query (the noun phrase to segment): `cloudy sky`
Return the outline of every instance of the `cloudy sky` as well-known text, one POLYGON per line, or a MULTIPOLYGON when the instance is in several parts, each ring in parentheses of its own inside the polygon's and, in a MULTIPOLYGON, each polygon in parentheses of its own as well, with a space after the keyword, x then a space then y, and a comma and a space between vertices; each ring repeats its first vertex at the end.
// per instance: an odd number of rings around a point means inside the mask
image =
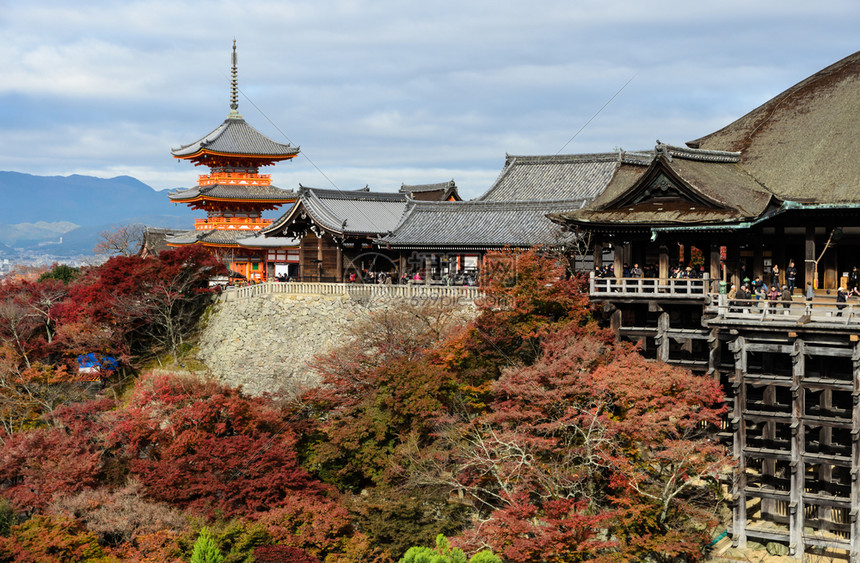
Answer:
POLYGON ((807 76, 860 49, 860 1, 811 2, 738 0, 670 2, 645 0, 437 1, 345 0, 281 1, 134 1, 0 0, 0 117, 0 169, 43 175, 89 174, 104 177, 131 175, 158 189, 192 186, 201 170, 172 158, 168 149, 197 140, 220 124, 228 112, 230 55, 233 37, 238 41, 241 113, 250 124, 275 140, 301 146, 303 156, 269 170, 279 188, 305 186, 395 190, 401 185, 455 180, 465 196, 474 197, 486 190, 501 170, 506 153, 526 155, 652 149, 656 139, 678 145, 722 127, 807 76))

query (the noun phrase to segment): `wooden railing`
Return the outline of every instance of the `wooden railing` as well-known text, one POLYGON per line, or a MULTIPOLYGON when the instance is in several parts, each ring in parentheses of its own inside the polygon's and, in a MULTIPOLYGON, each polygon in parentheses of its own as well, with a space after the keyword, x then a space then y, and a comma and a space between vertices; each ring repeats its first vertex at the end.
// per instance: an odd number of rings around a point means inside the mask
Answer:
POLYGON ((590 277, 590 296, 595 299, 639 298, 652 300, 699 299, 705 304, 707 312, 714 315, 719 319, 724 319, 803 323, 820 322, 846 324, 860 324, 860 301, 852 297, 847 302, 837 303, 834 295, 817 295, 809 302, 799 295, 791 301, 772 300, 729 300, 727 295, 716 293, 719 287, 718 282, 707 278, 677 279, 633 278, 599 278, 592 273, 590 277))
POLYGON ((596 277, 593 271, 590 275, 590 296, 595 297, 639 297, 662 298, 700 298, 705 299, 711 289, 709 285, 711 281, 708 277, 679 279, 669 278, 665 279, 657 278, 618 278, 610 277, 604 278, 596 277))
POLYGON ((716 313, 718 318, 725 319, 799 323, 820 322, 843 324, 860 324, 860 302, 852 299, 846 302, 837 302, 834 296, 816 296, 812 301, 804 300, 800 296, 792 301, 776 300, 729 300, 726 295, 711 295, 710 311, 716 313))
POLYGON ((229 301, 264 295, 281 294, 326 295, 347 295, 354 298, 363 299, 428 299, 447 304, 456 304, 475 301, 484 295, 477 287, 422 285, 349 284, 341 283, 294 282, 267 282, 240 287, 225 289, 220 296, 219 301, 229 301))

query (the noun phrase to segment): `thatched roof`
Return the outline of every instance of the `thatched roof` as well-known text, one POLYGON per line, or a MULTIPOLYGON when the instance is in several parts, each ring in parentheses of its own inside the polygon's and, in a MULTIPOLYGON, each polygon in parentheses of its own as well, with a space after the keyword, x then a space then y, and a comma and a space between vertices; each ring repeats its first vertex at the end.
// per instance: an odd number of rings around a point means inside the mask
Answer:
POLYGON ((860 160, 857 147, 860 136, 860 51, 820 71, 780 94, 724 128, 687 144, 697 148, 742 152, 739 165, 780 199, 808 203, 835 203, 860 202, 860 160))

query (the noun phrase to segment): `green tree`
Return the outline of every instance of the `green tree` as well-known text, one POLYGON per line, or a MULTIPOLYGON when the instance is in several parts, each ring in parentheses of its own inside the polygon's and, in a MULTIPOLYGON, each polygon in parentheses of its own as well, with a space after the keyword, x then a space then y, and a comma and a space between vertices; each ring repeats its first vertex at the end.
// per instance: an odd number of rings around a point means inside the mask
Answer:
POLYGON ((221 563, 224 559, 223 555, 210 534, 208 528, 204 526, 201 530, 198 538, 195 544, 191 559, 191 563, 221 563))
POLYGON ((64 284, 67 285, 75 280, 80 273, 80 269, 66 264, 54 264, 51 270, 43 273, 38 277, 37 282, 41 283, 41 282, 52 279, 60 281, 64 284))
MULTIPOLYGON (((448 540, 443 534, 439 534, 436 539, 436 548, 432 548, 420 546, 411 547, 399 561, 399 563, 467 563, 467 558, 464 552, 460 549, 451 546, 448 540)), ((501 559, 490 551, 484 550, 473 555, 468 561, 468 563, 501 563, 501 559)))

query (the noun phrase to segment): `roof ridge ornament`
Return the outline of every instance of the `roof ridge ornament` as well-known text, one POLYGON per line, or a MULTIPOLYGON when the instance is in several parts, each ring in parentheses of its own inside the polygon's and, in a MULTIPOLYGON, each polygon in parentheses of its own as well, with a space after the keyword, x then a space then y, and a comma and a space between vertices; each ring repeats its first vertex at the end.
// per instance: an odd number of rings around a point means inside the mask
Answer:
POLYGON ((228 117, 233 118, 241 118, 241 116, 238 112, 238 82, 237 59, 236 40, 234 37, 231 60, 232 64, 230 96, 230 112, 228 117))

